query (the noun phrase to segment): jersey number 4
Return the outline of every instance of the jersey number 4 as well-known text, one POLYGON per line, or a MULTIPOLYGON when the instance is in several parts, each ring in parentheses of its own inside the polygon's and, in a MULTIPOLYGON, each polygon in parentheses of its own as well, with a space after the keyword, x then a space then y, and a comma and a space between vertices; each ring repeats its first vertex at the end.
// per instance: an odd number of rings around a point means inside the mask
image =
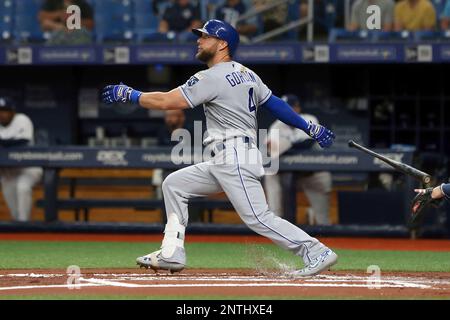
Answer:
POLYGON ((249 93, 248 103, 249 111, 252 112, 256 111, 256 106, 253 94, 254 92, 254 88, 250 88, 249 93))

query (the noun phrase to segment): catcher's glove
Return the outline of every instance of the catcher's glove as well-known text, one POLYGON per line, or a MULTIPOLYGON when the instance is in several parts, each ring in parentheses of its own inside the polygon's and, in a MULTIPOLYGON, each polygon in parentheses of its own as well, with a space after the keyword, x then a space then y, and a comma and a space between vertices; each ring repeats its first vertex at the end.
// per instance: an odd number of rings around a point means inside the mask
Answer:
POLYGON ((434 188, 430 187, 425 189, 424 189, 415 196, 412 202, 411 211, 410 224, 413 224, 419 220, 423 216, 425 207, 430 205, 436 207, 441 203, 443 199, 432 199, 431 195, 434 188))

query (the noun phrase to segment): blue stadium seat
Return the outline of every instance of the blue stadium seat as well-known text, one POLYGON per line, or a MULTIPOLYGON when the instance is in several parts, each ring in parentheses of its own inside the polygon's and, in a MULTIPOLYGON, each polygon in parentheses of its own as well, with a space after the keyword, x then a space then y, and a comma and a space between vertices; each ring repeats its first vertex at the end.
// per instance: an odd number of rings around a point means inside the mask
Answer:
POLYGON ((134 28, 135 38, 138 42, 142 42, 146 39, 158 38, 158 32, 159 18, 152 14, 136 14, 134 18, 135 20, 135 24, 134 28))
MULTIPOLYGON (((298 20, 300 17, 300 1, 298 0, 293 0, 295 1, 290 1, 288 4, 288 12, 287 23, 298 20)), ((287 40, 298 40, 299 31, 298 27, 287 32, 284 38, 287 40)))
POLYGON ((436 12, 437 19, 439 20, 444 9, 445 8, 446 0, 431 0, 435 8, 436 12))
POLYGON ((15 7, 15 14, 18 15, 37 15, 40 9, 43 4, 44 0, 21 0, 19 1, 14 1, 15 7))
POLYGON ((334 28, 336 23, 337 15, 337 6, 338 8, 337 0, 326 0, 323 5, 324 15, 323 22, 325 26, 329 29, 334 28))
POLYGON ((0 0, 0 41, 5 42, 10 41, 12 37, 13 22, 14 18, 13 1, 11 0, 0 0))
POLYGON ((15 41, 22 43, 24 42, 28 43, 29 42, 41 42, 45 41, 44 35, 41 30, 37 15, 33 14, 16 14, 15 16, 14 23, 13 34, 15 41))
POLYGON ((86 0, 86 1, 94 10, 95 6, 95 0, 86 0))
POLYGON ((437 41, 445 39, 445 32, 439 31, 418 31, 414 32, 414 40, 417 41, 437 41))
POLYGON ((142 42, 147 39, 156 39, 160 37, 158 30, 160 19, 157 15, 154 14, 151 0, 134 0, 134 26, 135 38, 138 42, 142 42))
POLYGON ((199 0, 198 5, 199 5, 200 13, 200 19, 204 22, 208 20, 209 20, 209 16, 208 7, 209 3, 213 1, 210 0, 199 0))
POLYGON ((93 5, 94 3, 95 28, 95 34, 97 42, 101 43, 110 41, 125 42, 132 40, 133 36, 133 19, 132 4, 130 0, 112 0, 104 1, 94 0, 93 5))
POLYGON ((13 14, 14 11, 13 2, 12 0, 0 0, 0 14, 13 14))
POLYGON ((333 42, 346 41, 350 42, 353 41, 367 41, 371 39, 372 33, 368 31, 363 30, 359 31, 349 31, 345 29, 339 28, 332 28, 329 33, 329 42, 333 42))
POLYGON ((393 41, 409 41, 413 40, 414 36, 412 32, 404 31, 398 31, 400 32, 392 31, 376 31, 378 32, 373 32, 373 39, 376 41, 388 41, 386 42, 393 41))
POLYGON ((134 27, 136 31, 142 30, 151 31, 156 31, 158 30, 159 22, 159 18, 156 16, 152 14, 144 13, 146 14, 136 13, 134 17, 134 27))
POLYGON ((133 30, 117 23, 107 17, 103 16, 96 16, 95 23, 95 33, 94 33, 97 43, 112 42, 128 42, 132 40, 133 36, 133 30))
POLYGON ((12 38, 12 28, 10 24, 5 24, 2 22, 0 22, 0 42, 7 42, 11 40, 12 38))
POLYGON ((134 28, 135 38, 138 43, 147 42, 156 42, 160 43, 173 42, 177 40, 176 35, 171 33, 165 34, 159 33, 158 30, 162 15, 166 9, 171 3, 170 1, 160 2, 158 5, 158 10, 159 14, 157 15, 153 12, 153 8, 151 0, 134 0, 134 28))
POLYGON ((146 14, 151 12, 153 15, 152 0, 134 0, 133 3, 134 14, 146 14))
POLYGON ((14 39, 18 42, 41 42, 45 40, 42 32, 40 26, 38 19, 38 14, 44 0, 23 0, 19 1, 14 1, 14 20, 13 27, 12 31, 14 39))

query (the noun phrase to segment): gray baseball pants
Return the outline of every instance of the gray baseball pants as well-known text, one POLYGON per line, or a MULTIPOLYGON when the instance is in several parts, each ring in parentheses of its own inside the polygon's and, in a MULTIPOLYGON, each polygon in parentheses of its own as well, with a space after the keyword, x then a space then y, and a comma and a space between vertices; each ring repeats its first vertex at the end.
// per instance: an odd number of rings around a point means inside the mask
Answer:
POLYGON ((169 175, 164 181, 162 187, 167 214, 175 213, 182 225, 187 226, 188 222, 188 203, 190 198, 203 197, 224 191, 239 215, 246 225, 255 232, 268 238, 281 247, 288 250, 301 257, 306 265, 312 260, 318 256, 328 248, 296 226, 274 214, 269 210, 266 199, 260 180, 264 174, 261 154, 253 142, 248 143, 239 137, 216 145, 216 154, 211 160, 190 166, 179 170, 169 175))

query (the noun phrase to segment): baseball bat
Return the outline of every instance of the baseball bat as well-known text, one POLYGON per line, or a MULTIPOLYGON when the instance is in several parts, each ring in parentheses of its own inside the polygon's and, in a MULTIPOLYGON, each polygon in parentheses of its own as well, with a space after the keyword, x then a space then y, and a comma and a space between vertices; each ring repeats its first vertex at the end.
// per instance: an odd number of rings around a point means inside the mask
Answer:
POLYGON ((427 187, 430 185, 431 179, 430 175, 411 166, 398 161, 393 160, 358 144, 351 139, 348 143, 349 147, 358 149, 375 157, 379 159, 388 164, 397 170, 403 173, 411 176, 417 179, 423 183, 427 187))

